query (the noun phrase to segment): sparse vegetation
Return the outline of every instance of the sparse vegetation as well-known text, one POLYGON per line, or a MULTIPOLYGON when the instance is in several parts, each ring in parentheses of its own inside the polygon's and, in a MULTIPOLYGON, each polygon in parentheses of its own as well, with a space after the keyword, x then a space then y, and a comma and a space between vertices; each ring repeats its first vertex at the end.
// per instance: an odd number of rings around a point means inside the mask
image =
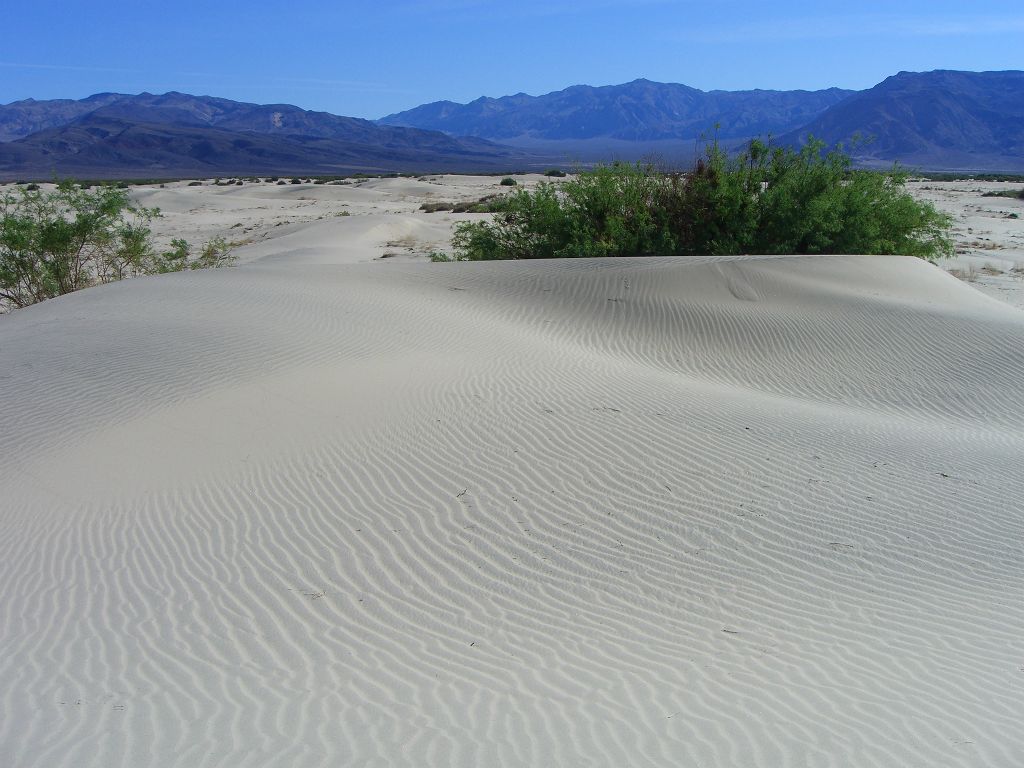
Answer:
POLYGON ((976 282, 979 275, 977 268, 973 264, 969 264, 966 268, 953 268, 948 270, 951 275, 965 282, 976 282))
POLYGON ((983 193, 982 197, 1000 197, 1024 200, 1024 189, 1018 190, 1004 190, 990 191, 983 193))
POLYGON ((190 244, 185 239, 175 239, 171 241, 171 250, 150 257, 143 272, 153 274, 219 267, 225 266, 233 262, 235 257, 230 253, 231 245, 222 237, 216 237, 205 244, 197 255, 193 255, 190 244))
POLYGON ((545 171, 544 175, 548 177, 566 177, 567 173, 559 169, 550 169, 545 171))
POLYGON ((849 157, 840 150, 823 153, 823 144, 814 142, 797 151, 755 141, 733 158, 713 142, 691 173, 664 173, 650 165, 617 163, 582 172, 564 183, 541 183, 534 191, 516 190, 501 200, 500 211, 493 221, 459 223, 452 238, 457 260, 648 255, 735 254, 801 254, 830 253, 901 254, 930 258, 952 255, 951 220, 928 203, 917 201, 903 188, 908 176, 897 168, 887 172, 853 170, 849 157))
POLYGON ((420 210, 429 213, 442 212, 465 213, 492 213, 504 210, 504 202, 506 198, 502 195, 493 194, 484 196, 475 201, 467 201, 453 202, 447 201, 428 202, 421 204, 420 210))
POLYGON ((510 177, 506 177, 500 180, 500 186, 517 186, 518 182, 514 178, 510 177))
POLYGON ((206 244, 197 257, 191 257, 186 241, 177 240, 172 243, 172 250, 160 255, 154 254, 149 223, 160 211, 133 205, 126 191, 118 186, 102 186, 92 190, 83 189, 69 179, 48 190, 22 188, 0 195, 0 310, 19 308, 94 285, 116 281, 136 275, 218 266, 230 263, 229 244, 219 238, 206 244))
POLYGON ((1024 181, 1024 175, 1012 173, 958 173, 917 171, 914 176, 930 180, 941 181, 979 181, 1002 182, 1019 182, 1024 181))

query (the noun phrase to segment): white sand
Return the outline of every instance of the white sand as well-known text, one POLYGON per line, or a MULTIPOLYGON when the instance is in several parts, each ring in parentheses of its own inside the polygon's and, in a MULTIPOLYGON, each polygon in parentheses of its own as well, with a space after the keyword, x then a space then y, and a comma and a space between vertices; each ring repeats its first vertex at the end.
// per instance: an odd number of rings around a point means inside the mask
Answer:
MULTIPOLYGON (((185 181, 161 187, 143 187, 132 193, 139 204, 160 209, 161 217, 152 223, 157 242, 162 248, 174 237, 183 237, 196 246, 216 236, 246 246, 236 251, 243 262, 260 259, 332 264, 371 261, 378 258, 423 259, 433 250, 448 250, 453 221, 473 218, 464 214, 421 212, 423 202, 478 202, 482 197, 506 192, 499 178, 482 176, 425 176, 417 178, 383 178, 348 181, 342 184, 251 184, 217 187, 208 179, 202 187, 189 187, 185 181)), ((541 174, 517 175, 518 184, 528 189, 544 178, 541 174)))
POLYGON ((939 209, 953 216, 957 253, 956 258, 942 262, 943 267, 954 272, 983 292, 1024 310, 1024 199, 984 196, 986 192, 1017 190, 1024 188, 1024 183, 967 181, 959 182, 918 181, 910 183, 909 188, 918 198, 930 201, 939 209))
MULTIPOLYGON (((366 183, 362 191, 379 210, 276 228, 278 194, 259 213, 251 195, 224 194, 231 215, 263 220, 237 268, 142 278, 73 294, 0 318, 0 763, 20 768, 62 766, 1018 766, 1024 763, 1024 408, 1024 314, 919 260, 900 257, 673 258, 449 264, 377 259, 395 238, 444 243, 443 214, 416 214, 419 192, 401 200, 406 179, 366 183)), ((155 191, 149 204, 192 210, 197 191, 155 191)), ((222 225, 198 216, 199 237, 222 225)))

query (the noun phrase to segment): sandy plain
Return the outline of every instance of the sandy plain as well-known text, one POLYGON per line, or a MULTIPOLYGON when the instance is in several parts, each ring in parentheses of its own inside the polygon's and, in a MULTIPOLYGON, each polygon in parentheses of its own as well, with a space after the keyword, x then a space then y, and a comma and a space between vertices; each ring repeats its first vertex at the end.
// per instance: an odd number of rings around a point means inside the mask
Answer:
POLYGON ((978 187, 921 182, 917 192, 956 212, 963 264, 990 259, 1004 271, 969 284, 921 260, 903 257, 725 257, 432 264, 425 254, 446 247, 452 221, 472 215, 419 212, 424 201, 477 199, 500 189, 493 177, 367 179, 347 185, 166 186, 137 190, 140 202, 163 209, 157 236, 244 241, 234 268, 135 279, 63 297, 0 318, 0 757, 11 766, 851 766, 1018 766, 1024 763, 1024 409, 1024 313, 1013 306, 1021 248, 1017 201, 976 197, 978 187))

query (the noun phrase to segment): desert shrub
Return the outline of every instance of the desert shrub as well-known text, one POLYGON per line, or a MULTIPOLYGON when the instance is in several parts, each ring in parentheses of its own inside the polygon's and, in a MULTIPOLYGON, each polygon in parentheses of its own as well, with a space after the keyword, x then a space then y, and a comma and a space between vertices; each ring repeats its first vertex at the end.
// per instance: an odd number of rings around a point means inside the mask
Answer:
POLYGON ((290 183, 294 185, 297 185, 302 183, 300 179, 296 178, 292 178, 290 183))
POLYGON ((96 284, 109 282, 145 271, 150 252, 148 223, 159 211, 134 206, 123 189, 110 186, 99 187, 93 191, 80 189, 72 182, 66 180, 50 191, 22 189, 16 195, 7 193, 0 197, 0 308, 23 307, 96 284))
POLYGON ((171 249, 161 254, 151 255, 145 262, 144 272, 148 274, 157 274, 227 266, 234 262, 235 256, 230 253, 231 245, 222 237, 216 237, 205 244, 197 255, 193 255, 190 244, 185 239, 175 239, 171 241, 171 249))
POLYGON ((550 177, 565 177, 566 173, 559 169, 550 169, 545 171, 544 175, 550 177))
POLYGON ((35 191, 40 189, 40 185, 37 183, 29 183, 24 187, 26 191, 35 191))
POLYGON ((518 182, 513 178, 509 177, 504 177, 506 178, 501 179, 500 184, 502 186, 517 186, 518 182))
POLYGON ((23 307, 94 285, 112 282, 136 275, 221 266, 232 262, 228 244, 221 238, 208 242, 197 256, 192 257, 185 240, 173 240, 171 250, 159 255, 154 253, 149 224, 160 211, 133 205, 126 190, 116 186, 101 186, 91 190, 80 188, 71 181, 63 181, 49 191, 22 189, 0 196, 0 311, 23 307))
POLYGON ((422 203, 419 210, 429 213, 443 212, 464 213, 492 213, 504 210, 506 198, 501 195, 486 195, 475 201, 462 201, 458 202, 444 201, 435 201, 422 203))
POLYGON ((584 171, 564 183, 542 183, 533 191, 517 190, 502 199, 501 210, 493 221, 459 223, 452 238, 457 258, 468 260, 639 255, 860 253, 867 254, 905 254, 928 258, 952 254, 951 219, 928 203, 916 201, 905 189, 906 175, 898 167, 886 172, 855 170, 841 149, 825 153, 821 142, 813 142, 797 151, 755 141, 733 158, 713 142, 689 173, 662 173, 650 165, 617 163, 584 171))
POLYGON ((1018 190, 1002 190, 985 192, 981 195, 984 197, 1004 197, 1024 200, 1024 189, 1018 190))
POLYGON ((202 182, 200 181, 190 181, 187 186, 192 187, 198 186, 202 186, 202 182))
POLYGON ((222 237, 216 237, 203 245, 198 255, 188 260, 186 267, 191 270, 223 267, 233 263, 236 257, 230 253, 231 245, 222 237))

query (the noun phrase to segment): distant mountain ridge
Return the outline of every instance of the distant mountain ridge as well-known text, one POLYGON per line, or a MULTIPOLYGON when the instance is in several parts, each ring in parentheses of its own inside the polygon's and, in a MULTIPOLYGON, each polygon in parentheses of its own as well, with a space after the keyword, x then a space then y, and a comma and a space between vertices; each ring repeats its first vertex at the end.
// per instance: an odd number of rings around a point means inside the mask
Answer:
POLYGON ((631 156, 676 150, 676 156, 685 159, 682 142, 714 133, 730 147, 752 137, 772 137, 776 143, 797 147, 813 135, 831 146, 842 142, 860 165, 888 165, 895 161, 926 170, 995 170, 1024 173, 1024 71, 970 72, 939 70, 921 73, 902 72, 865 91, 702 91, 683 85, 638 80, 618 86, 576 86, 540 96, 521 94, 494 99, 483 97, 470 103, 436 102, 382 118, 378 124, 411 126, 485 138, 523 147, 573 155, 628 154, 630 144, 642 149, 631 156), (851 139, 858 135, 867 141, 851 145, 851 139))
POLYGON ((0 106, 0 142, 14 141, 39 131, 60 126, 102 107, 127 97, 122 94, 100 93, 81 100, 58 99, 54 100, 42 100, 28 99, 0 106))
POLYGON ((181 93, 125 95, 102 92, 83 100, 21 101, 0 107, 0 179, 47 178, 54 174, 99 177, 172 177, 237 174, 320 174, 392 171, 506 172, 560 164, 660 154, 667 162, 692 163, 695 139, 713 132, 730 148, 754 136, 772 136, 775 142, 796 147, 813 135, 830 145, 845 142, 859 165, 888 165, 895 161, 917 169, 1024 172, 1024 72, 964 72, 941 70, 923 73, 902 72, 865 91, 702 91, 683 85, 638 80, 619 86, 576 86, 538 97, 521 94, 494 99, 483 97, 470 103, 436 102, 374 121, 304 110, 288 104, 262 105, 181 93), (871 141, 850 146, 850 138, 859 135, 871 141))
POLYGON ((855 92, 834 88, 817 91, 703 91, 684 85, 639 79, 626 84, 598 87, 579 85, 540 96, 520 94, 498 98, 482 97, 466 105, 443 100, 378 119, 380 125, 415 127, 443 131, 451 135, 474 136, 499 141, 519 139, 574 140, 602 138, 615 140, 648 141, 696 138, 718 127, 721 138, 744 138, 762 134, 779 133, 797 129, 855 92))
POLYGON ((812 135, 830 145, 849 141, 858 134, 868 142, 852 147, 851 151, 862 162, 882 164, 897 160, 906 165, 933 169, 1024 170, 1024 71, 974 72, 939 70, 925 73, 902 72, 865 91, 854 94, 799 129, 779 138, 784 143, 799 144, 812 135))
POLYGON ((455 138, 439 132, 403 127, 381 126, 367 120, 309 111, 290 105, 261 105, 173 92, 160 95, 97 94, 81 101, 24 101, 0 107, 0 128, 15 139, 0 143, 0 178, 60 175, 121 176, 163 176, 290 173, 334 173, 421 170, 504 170, 527 163, 523 152, 477 138, 455 138))

